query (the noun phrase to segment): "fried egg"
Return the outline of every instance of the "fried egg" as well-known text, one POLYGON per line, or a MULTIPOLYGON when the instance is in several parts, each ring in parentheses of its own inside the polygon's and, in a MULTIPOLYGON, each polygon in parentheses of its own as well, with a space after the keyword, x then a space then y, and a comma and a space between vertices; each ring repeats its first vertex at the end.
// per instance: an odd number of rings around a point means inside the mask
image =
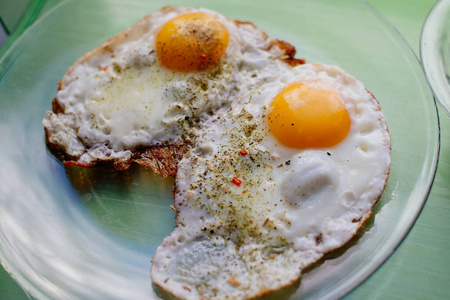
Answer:
POLYGON ((180 299, 245 299, 258 297, 284 288, 299 280, 304 269, 350 240, 369 217, 373 207, 383 192, 389 174, 390 156, 390 142, 386 123, 378 103, 359 81, 339 68, 320 64, 307 64, 294 58, 295 48, 282 41, 269 41, 266 35, 250 23, 235 21, 205 9, 167 7, 146 17, 127 30, 80 58, 63 76, 51 111, 44 118, 47 146, 68 165, 92 166, 100 162, 112 162, 121 170, 151 154, 144 150, 161 145, 183 145, 182 158, 175 159, 171 152, 155 154, 160 163, 164 158, 175 163, 176 178, 174 194, 177 226, 158 248, 152 260, 151 278, 154 284, 180 299))
POLYGON ((375 99, 356 78, 336 67, 319 64, 308 64, 291 68, 275 65, 256 77, 255 84, 267 76, 273 79, 262 85, 258 91, 241 94, 247 101, 238 101, 229 108, 220 110, 204 123, 198 135, 196 146, 188 152, 180 163, 176 180, 175 202, 177 227, 157 250, 152 262, 151 274, 154 283, 180 299, 244 299, 258 297, 283 288, 297 281, 306 267, 319 260, 327 253, 342 246, 351 239, 370 216, 372 209, 382 194, 389 174, 390 158, 390 140, 385 120, 375 99))
POLYGON ((53 104, 53 112, 48 112, 43 122, 46 131, 47 143, 54 153, 60 154, 66 163, 84 166, 91 166, 100 161, 129 162, 137 149, 144 149, 153 145, 174 144, 192 139, 196 128, 219 108, 229 105, 237 91, 238 74, 242 70, 260 68, 270 59, 285 55, 282 49, 271 44, 264 33, 251 24, 231 20, 214 12, 204 9, 186 8, 170 6, 150 15, 96 49, 84 55, 67 71, 60 83, 58 92, 53 104))

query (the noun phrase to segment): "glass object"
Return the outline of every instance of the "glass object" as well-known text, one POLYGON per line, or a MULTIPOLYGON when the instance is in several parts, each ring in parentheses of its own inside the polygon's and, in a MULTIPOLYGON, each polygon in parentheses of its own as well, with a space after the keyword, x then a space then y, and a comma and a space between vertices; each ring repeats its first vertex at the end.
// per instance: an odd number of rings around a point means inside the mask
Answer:
MULTIPOLYGON (((65 168, 45 147, 44 132, 41 122, 57 90, 57 83, 70 65, 80 56, 125 29, 148 13, 158 10, 165 5, 165 1, 129 0, 70 0, 62 2, 25 32, 9 49, 1 61, 0 76, 0 206, 0 259, 7 270, 31 296, 40 299, 151 299, 156 297, 150 278, 151 259, 157 246, 173 230, 175 213, 171 208, 173 179, 163 180, 144 168, 135 166, 124 172, 118 172, 109 167, 86 169, 74 167, 65 168)), ((374 272, 395 250, 413 225, 427 198, 435 174, 439 149, 439 126, 435 104, 419 63, 408 45, 393 27, 369 5, 362 1, 259 1, 234 0, 223 2, 192 0, 189 5, 209 8, 235 19, 253 22, 273 38, 285 39, 297 47, 298 56, 310 61, 337 65, 360 79, 380 102, 388 124, 392 140, 392 163, 390 179, 373 215, 355 239, 342 249, 333 253, 305 273, 299 287, 294 287, 292 298, 313 299, 328 297, 338 298, 349 292, 374 272)), ((172 4, 184 5, 186 1, 178 0, 172 4)))
POLYGON ((3 29, 6 35, 3 40, 0 36, 0 57, 2 57, 5 52, 15 39, 21 35, 27 27, 31 25, 37 15, 45 0, 5 0, 0 2, 0 28, 3 24, 3 29))
POLYGON ((428 81, 438 101, 446 113, 450 116, 450 0, 439 0, 434 6, 427 18, 422 29, 420 49, 421 58, 424 70, 428 81))

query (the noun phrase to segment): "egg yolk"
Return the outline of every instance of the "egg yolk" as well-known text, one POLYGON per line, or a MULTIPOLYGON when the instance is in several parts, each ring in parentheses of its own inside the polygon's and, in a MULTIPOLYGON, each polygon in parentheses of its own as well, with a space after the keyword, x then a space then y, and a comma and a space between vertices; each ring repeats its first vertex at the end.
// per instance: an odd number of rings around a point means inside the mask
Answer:
POLYGON ((229 34, 226 28, 213 17, 203 13, 187 13, 179 16, 167 22, 161 29, 156 38, 156 47, 158 56, 164 65, 170 69, 178 71, 195 71, 202 70, 217 63, 223 55, 227 47, 229 40, 229 34))
POLYGON ((276 96, 271 105, 273 110, 268 114, 269 122, 269 127, 272 133, 277 139, 281 143, 286 146, 299 149, 327 147, 334 146, 344 139, 348 133, 350 128, 350 118, 347 110, 336 92, 327 90, 319 89, 305 84, 295 83, 286 87, 276 96))

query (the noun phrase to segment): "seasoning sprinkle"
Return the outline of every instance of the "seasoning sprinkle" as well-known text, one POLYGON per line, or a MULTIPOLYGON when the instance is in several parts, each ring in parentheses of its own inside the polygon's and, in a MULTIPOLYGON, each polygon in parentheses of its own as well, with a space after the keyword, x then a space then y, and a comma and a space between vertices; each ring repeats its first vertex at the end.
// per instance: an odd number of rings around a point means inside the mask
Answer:
POLYGON ((238 179, 237 177, 233 177, 232 182, 234 184, 239 187, 241 185, 242 181, 243 180, 238 179))

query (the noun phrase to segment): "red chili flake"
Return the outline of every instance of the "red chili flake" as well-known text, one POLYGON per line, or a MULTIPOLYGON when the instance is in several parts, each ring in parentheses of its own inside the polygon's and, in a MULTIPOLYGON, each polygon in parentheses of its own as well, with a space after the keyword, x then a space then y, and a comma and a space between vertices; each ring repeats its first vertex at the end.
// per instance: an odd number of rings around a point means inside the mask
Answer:
POLYGON ((237 177, 233 177, 232 182, 234 184, 239 187, 241 185, 242 181, 243 180, 238 179, 237 177))
POLYGON ((103 71, 107 71, 108 67, 109 66, 107 66, 103 68, 103 71))
POLYGON ((244 148, 241 150, 240 150, 239 154, 243 155, 247 155, 248 153, 246 149, 244 148))
POLYGON ((207 60, 207 55, 205 54, 201 54, 200 57, 200 59, 204 61, 207 60))

